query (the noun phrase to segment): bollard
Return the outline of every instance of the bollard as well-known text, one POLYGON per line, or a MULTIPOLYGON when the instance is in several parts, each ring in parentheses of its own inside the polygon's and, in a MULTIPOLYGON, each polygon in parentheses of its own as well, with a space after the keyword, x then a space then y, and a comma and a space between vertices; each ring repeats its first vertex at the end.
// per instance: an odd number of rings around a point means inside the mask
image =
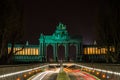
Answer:
POLYGON ((30 75, 31 75, 31 72, 27 73, 30 75))
POLYGON ((97 75, 101 74, 99 73, 101 72, 96 72, 97 75))

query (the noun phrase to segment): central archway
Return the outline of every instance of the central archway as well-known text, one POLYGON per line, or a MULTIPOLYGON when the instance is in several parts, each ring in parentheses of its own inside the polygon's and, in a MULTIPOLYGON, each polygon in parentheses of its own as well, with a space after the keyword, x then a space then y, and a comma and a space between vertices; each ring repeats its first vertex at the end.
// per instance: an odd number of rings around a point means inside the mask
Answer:
POLYGON ((47 48, 47 55, 46 53, 47 58, 47 62, 53 62, 53 46, 52 45, 48 45, 47 48))
POLYGON ((58 48, 58 53, 57 51, 58 55, 58 61, 63 60, 64 62, 65 58, 65 47, 63 45, 59 45, 58 48))

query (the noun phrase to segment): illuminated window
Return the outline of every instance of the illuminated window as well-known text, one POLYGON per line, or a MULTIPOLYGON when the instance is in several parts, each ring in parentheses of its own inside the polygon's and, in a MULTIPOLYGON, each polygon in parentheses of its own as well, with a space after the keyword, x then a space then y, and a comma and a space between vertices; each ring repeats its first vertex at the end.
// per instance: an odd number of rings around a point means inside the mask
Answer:
POLYGON ((97 48, 95 46, 95 54, 97 54, 97 48))
POLYGON ((24 55, 23 54, 22 48, 19 48, 20 51, 19 52, 20 55, 24 55))
POLYGON ((34 55, 34 51, 32 47, 31 50, 31 54, 34 55))
POLYGON ((104 48, 101 48, 101 54, 106 54, 106 50, 108 49, 104 48))
POLYGON ((89 48, 87 48, 87 54, 89 54, 89 48))
POLYGON ((97 49, 98 54, 100 54, 100 49, 97 49))
POLYGON ((33 53, 35 56, 35 48, 33 48, 33 53))
POLYGON ((92 54, 92 51, 93 49, 89 47, 85 49, 85 53, 88 54, 92 54))
POLYGON ((112 47, 111 46, 109 50, 112 51, 112 47))
POLYGON ((31 53, 30 48, 27 48, 28 53, 26 54, 31 55, 31 53))
POLYGON ((115 52, 115 49, 112 45, 110 48, 110 51, 115 52))
POLYGON ((27 48, 25 48, 25 55, 29 55, 27 53, 27 48))
POLYGON ((104 48, 104 54, 106 54, 107 50, 108 49, 104 48))
MULTIPOLYGON (((16 49, 17 48, 13 48, 13 53, 15 53, 16 49)), ((17 54, 16 53, 16 55, 17 55, 17 54)))
POLYGON ((23 56, 24 54, 24 50, 23 48, 21 52, 22 54, 23 56))
POLYGON ((113 46, 112 51, 115 52, 115 48, 113 46))
POLYGON ((13 48, 13 54, 15 52, 16 48, 13 48))
POLYGON ((38 49, 36 47, 36 55, 38 55, 38 49))
POLYGON ((35 49, 31 48, 31 54, 34 55, 34 50, 35 49))
POLYGON ((89 48, 89 54, 92 54, 92 48, 89 48))
POLYGON ((24 56, 25 54, 25 50, 23 48, 22 52, 24 56))
POLYGON ((17 47, 15 51, 16 53, 14 53, 19 55, 19 52, 16 52, 17 51, 20 49, 18 48, 17 47))
POLYGON ((21 50, 22 48, 15 48, 14 52, 16 52, 15 55, 23 55, 23 52, 22 51, 18 51, 21 50), (17 51, 17 52, 16 51, 17 51))
POLYGON ((8 48, 8 55, 10 53, 11 49, 12 48, 8 48))
POLYGON ((88 49, 84 48, 84 54, 87 54, 87 50, 88 49))
POLYGON ((19 50, 18 52, 19 49, 20 51, 20 48, 17 48, 17 53, 20 55, 21 55, 19 50))
POLYGON ((32 50, 32 48, 30 48, 30 52, 32 56, 33 55, 32 50))
POLYGON ((93 46, 93 54, 95 54, 95 48, 93 46))
POLYGON ((101 48, 101 54, 103 54, 103 48, 101 48))

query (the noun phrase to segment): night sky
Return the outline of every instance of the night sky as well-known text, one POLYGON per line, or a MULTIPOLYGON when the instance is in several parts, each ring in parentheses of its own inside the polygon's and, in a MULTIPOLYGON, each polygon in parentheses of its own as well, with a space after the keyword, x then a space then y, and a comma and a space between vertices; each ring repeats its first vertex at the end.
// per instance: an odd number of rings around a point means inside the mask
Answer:
POLYGON ((76 2, 72 0, 53 0, 55 1, 49 0, 24 0, 24 21, 25 31, 24 40, 29 41, 30 44, 39 44, 38 39, 41 33, 46 34, 50 34, 50 35, 55 31, 56 27, 58 24, 60 22, 66 25, 67 29, 69 33, 69 34, 76 35, 80 35, 84 38, 83 39, 84 44, 92 44, 96 38, 95 30, 97 17, 98 9, 98 2, 95 0, 77 0, 80 2, 76 2))

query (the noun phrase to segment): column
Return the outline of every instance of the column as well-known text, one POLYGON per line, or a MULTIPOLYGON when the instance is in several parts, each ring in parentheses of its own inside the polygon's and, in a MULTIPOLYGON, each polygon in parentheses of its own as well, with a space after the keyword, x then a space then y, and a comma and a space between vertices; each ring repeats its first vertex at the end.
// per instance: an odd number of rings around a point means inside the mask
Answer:
POLYGON ((47 63, 47 42, 45 45, 45 60, 47 63))
POLYGON ((76 48, 76 61, 79 61, 80 55, 79 56, 80 52, 80 45, 81 44, 77 43, 76 48))
POLYGON ((83 52, 82 49, 83 51, 82 45, 83 44, 79 43, 79 54, 78 52, 79 60, 77 61, 82 61, 83 52))
POLYGON ((76 60, 77 62, 78 54, 78 48, 79 48, 77 43, 76 48, 76 60))
POLYGON ((65 46, 65 60, 68 61, 68 43, 66 43, 65 46))
POLYGON ((54 56, 54 61, 56 62, 58 58, 57 53, 57 44, 56 42, 53 46, 53 56, 54 54, 53 58, 54 56))
POLYGON ((48 57, 47 59, 48 54, 47 53, 47 49, 48 45, 46 43, 45 52, 45 61, 48 62, 48 57))
POLYGON ((43 43, 43 49, 42 60, 43 62, 47 61, 45 60, 46 54, 45 56, 46 52, 46 45, 47 44, 43 43))
POLYGON ((56 60, 56 54, 55 56, 56 51, 55 48, 56 50, 55 45, 54 43, 53 48, 53 57, 55 62, 56 60))
POLYGON ((57 52, 58 48, 58 44, 56 42, 55 47, 55 58, 57 62, 58 60, 58 50, 57 52))
MULTIPOLYGON (((83 53, 83 47, 81 43, 79 43, 79 47, 78 56, 79 57, 78 61, 82 61, 83 53)), ((86 48, 86 50, 87 50, 87 49, 86 48)))
POLYGON ((43 51, 43 43, 40 43, 40 60, 42 63, 43 51))

